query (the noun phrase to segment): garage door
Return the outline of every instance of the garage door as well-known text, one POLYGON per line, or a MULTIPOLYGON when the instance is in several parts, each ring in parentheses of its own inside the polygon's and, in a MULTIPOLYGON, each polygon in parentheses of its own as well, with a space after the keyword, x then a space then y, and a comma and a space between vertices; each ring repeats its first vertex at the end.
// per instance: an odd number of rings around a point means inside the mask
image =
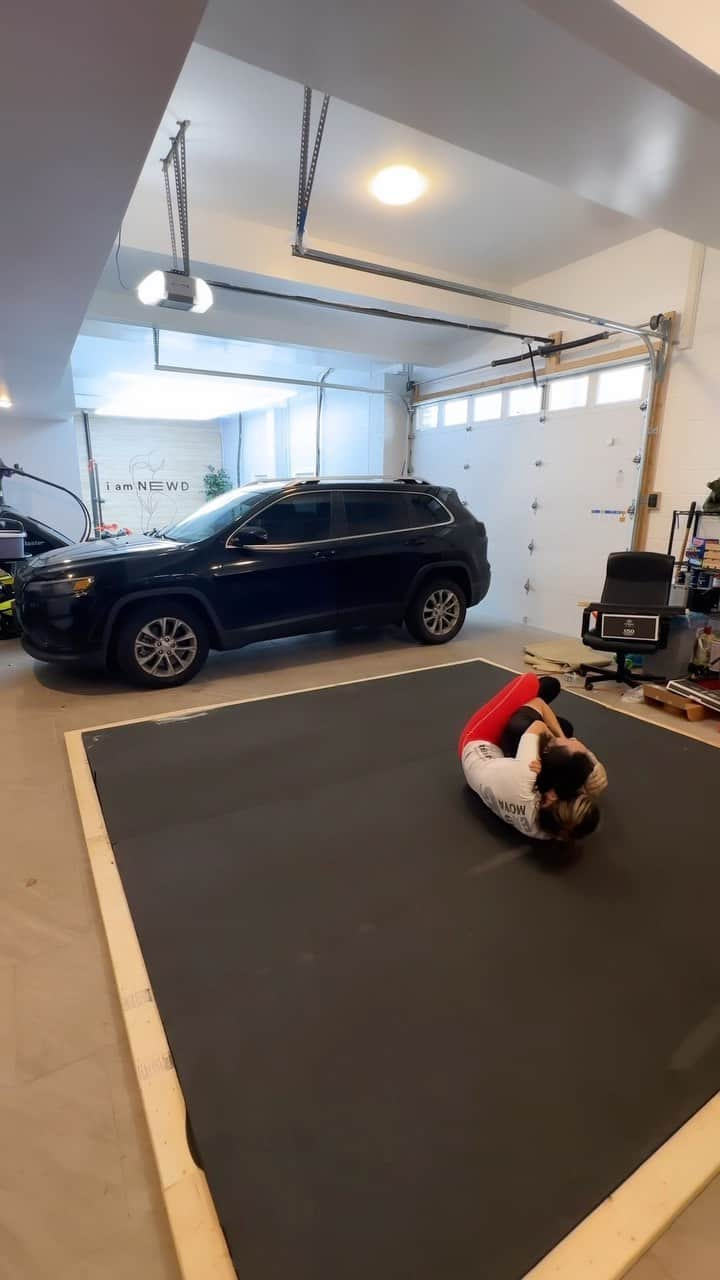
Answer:
POLYGON ((450 484, 487 527, 494 583, 482 610, 493 619, 521 622, 570 635, 577 634, 581 619, 577 601, 597 597, 601 589, 607 556, 630 545, 643 428, 647 365, 633 364, 597 372, 554 379, 543 388, 530 384, 422 405, 416 412, 412 458, 413 472, 429 481, 450 484))

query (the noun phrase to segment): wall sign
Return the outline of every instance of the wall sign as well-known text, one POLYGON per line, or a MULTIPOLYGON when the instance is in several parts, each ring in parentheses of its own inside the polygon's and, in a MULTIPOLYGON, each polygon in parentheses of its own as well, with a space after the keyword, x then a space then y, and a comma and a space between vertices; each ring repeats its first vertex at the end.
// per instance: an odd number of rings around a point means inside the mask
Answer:
MULTIPOLYGON (((209 466, 222 466, 222 445, 219 427, 214 422, 194 423, 92 417, 91 436, 104 524, 121 526, 137 533, 164 528, 196 510, 205 500, 203 478, 209 466)), ((84 499, 89 506, 90 495, 84 433, 80 422, 77 435, 84 499)))

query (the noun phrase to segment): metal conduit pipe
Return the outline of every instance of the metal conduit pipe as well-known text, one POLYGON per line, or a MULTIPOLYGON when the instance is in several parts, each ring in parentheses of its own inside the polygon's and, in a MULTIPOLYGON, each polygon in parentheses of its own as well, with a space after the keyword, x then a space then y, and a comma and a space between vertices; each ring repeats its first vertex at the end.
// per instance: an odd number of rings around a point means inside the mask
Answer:
POLYGON ((160 329, 152 329, 152 350, 155 356, 151 366, 157 374, 200 374, 206 378, 233 378, 244 383, 270 383, 277 384, 281 387, 311 387, 322 388, 336 392, 365 392, 366 396, 383 396, 387 399, 396 399, 407 407, 407 400, 395 392, 390 392, 378 387, 354 387, 349 383, 328 383, 326 373, 320 379, 310 378, 280 378, 273 374, 245 374, 223 369, 194 369, 187 365, 165 365, 160 363, 160 329))
POLYGON ((377 395, 390 399, 394 399, 406 404, 404 398, 398 394, 378 388, 295 378, 280 377, 273 375, 243 373, 163 364, 156 361, 154 365, 154 371, 181 373, 220 378, 226 378, 277 385, 299 386, 311 388, 320 388, 377 395))

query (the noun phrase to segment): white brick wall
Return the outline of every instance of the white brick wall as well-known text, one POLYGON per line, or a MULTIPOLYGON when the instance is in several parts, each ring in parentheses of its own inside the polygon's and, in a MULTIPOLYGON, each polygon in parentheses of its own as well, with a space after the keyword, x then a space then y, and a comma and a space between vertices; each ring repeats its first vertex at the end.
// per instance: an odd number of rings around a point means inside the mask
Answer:
MULTIPOLYGON (((136 532, 163 527, 189 514, 205 501, 203 477, 209 465, 222 466, 221 432, 218 423, 198 423, 95 417, 91 421, 92 450, 97 464, 104 523, 125 526, 136 532)), ((84 497, 89 506, 90 498, 83 427, 81 420, 77 424, 77 440, 84 497)))

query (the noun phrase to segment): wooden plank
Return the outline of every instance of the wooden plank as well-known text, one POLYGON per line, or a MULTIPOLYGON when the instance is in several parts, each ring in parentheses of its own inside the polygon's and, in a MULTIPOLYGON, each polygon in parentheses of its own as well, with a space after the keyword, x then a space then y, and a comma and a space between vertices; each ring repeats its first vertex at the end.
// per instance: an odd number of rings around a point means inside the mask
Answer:
MULTIPOLYGON (((541 379, 550 378, 573 371, 581 371, 621 360, 648 359, 648 353, 644 343, 577 359, 561 362, 554 369, 549 367, 551 356, 537 376, 541 379)), ((445 395, 460 395, 478 393, 495 388, 530 380, 531 376, 527 369, 518 373, 501 376, 457 387, 448 388, 444 391, 415 395, 413 403, 420 404, 426 401, 441 399, 445 395)))
POLYGON ((671 323, 670 334, 670 341, 667 348, 665 366, 662 377, 657 387, 650 415, 645 455, 643 460, 641 483, 638 497, 639 503, 635 518, 633 541, 633 548, 645 549, 647 544, 649 518, 648 495, 655 488, 659 450, 659 445, 664 419, 669 381, 671 354, 676 343, 679 321, 678 312, 669 312, 665 314, 671 323))

